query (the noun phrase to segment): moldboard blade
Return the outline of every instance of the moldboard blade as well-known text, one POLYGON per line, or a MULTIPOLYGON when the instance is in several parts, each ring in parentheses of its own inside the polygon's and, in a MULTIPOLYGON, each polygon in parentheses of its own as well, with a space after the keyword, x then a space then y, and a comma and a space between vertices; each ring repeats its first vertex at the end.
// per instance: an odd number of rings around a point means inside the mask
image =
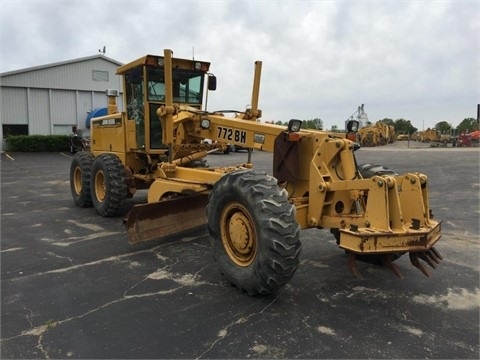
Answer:
POLYGON ((205 208, 208 202, 208 194, 199 194, 201 195, 188 196, 159 202, 136 205, 131 209, 124 220, 126 228, 129 243, 137 243, 160 239, 164 237, 199 227, 206 224, 206 215, 205 208))

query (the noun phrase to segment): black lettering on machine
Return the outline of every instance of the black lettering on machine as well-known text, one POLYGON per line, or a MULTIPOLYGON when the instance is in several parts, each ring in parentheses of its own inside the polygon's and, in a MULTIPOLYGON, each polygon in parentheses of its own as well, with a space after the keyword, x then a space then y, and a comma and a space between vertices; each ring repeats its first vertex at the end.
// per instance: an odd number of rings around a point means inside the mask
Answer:
POLYGON ((220 139, 227 141, 239 143, 246 143, 246 138, 247 134, 245 130, 232 129, 232 128, 218 126, 218 132, 217 136, 219 140, 220 139))

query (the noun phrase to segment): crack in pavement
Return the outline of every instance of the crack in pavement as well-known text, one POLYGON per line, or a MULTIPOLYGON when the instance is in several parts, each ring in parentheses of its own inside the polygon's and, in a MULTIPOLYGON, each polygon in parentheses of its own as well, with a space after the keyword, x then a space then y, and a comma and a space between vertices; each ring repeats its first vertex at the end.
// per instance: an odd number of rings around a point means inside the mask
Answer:
POLYGON ((17 251, 25 249, 22 247, 15 247, 17 248, 13 248, 0 250, 0 253, 4 253, 17 251))
POLYGON ((43 334, 41 334, 38 338, 37 344, 36 348, 42 353, 45 359, 50 359, 49 353, 47 351, 43 346, 43 334))
MULTIPOLYGON (((113 231, 105 231, 103 232, 93 233, 89 235, 83 236, 77 236, 66 238, 66 240, 75 240, 73 241, 52 242, 52 245, 64 247, 70 246, 70 245, 92 240, 97 240, 97 239, 106 237, 110 236, 119 235, 123 234, 123 232, 113 231)), ((50 242, 50 239, 46 238, 42 238, 41 240, 43 241, 50 242)))
POLYGON ((74 265, 62 268, 49 270, 43 272, 39 272, 9 279, 9 281, 15 281, 21 279, 23 280, 36 277, 45 275, 63 273, 80 269, 87 267, 93 266, 104 263, 122 261, 127 258, 141 254, 148 253, 153 253, 164 245, 159 245, 153 248, 141 250, 125 254, 116 255, 82 264, 74 265))
POLYGON ((236 320, 232 322, 226 326, 218 332, 218 337, 210 346, 210 347, 203 352, 198 356, 194 359, 200 359, 212 350, 218 342, 224 339, 228 334, 228 329, 238 324, 246 323, 251 317, 262 314, 271 306, 277 301, 277 298, 274 298, 271 302, 267 304, 264 308, 257 312, 250 314, 246 317, 243 317, 243 316, 236 320))
MULTIPOLYGON (((196 280, 200 272, 204 270, 204 266, 193 274, 183 274, 173 273, 167 270, 180 262, 177 261, 145 276, 142 280, 136 283, 125 290, 122 297, 108 302, 79 315, 73 316, 62 320, 54 321, 50 321, 45 324, 23 331, 18 335, 8 338, 2 339, 2 341, 12 340, 26 336, 39 336, 36 347, 41 352, 46 359, 50 359, 49 353, 43 345, 43 340, 46 333, 50 330, 69 322, 83 318, 108 307, 115 304, 133 299, 143 298, 152 296, 172 294, 185 287, 194 287, 206 284, 206 282, 196 280), (180 285, 171 289, 145 293, 128 295, 128 292, 134 289, 140 284, 148 280, 159 280, 167 278, 180 285)), ((27 319, 32 327, 31 318, 27 314, 27 319)), ((29 311, 30 316, 33 312, 29 311)))

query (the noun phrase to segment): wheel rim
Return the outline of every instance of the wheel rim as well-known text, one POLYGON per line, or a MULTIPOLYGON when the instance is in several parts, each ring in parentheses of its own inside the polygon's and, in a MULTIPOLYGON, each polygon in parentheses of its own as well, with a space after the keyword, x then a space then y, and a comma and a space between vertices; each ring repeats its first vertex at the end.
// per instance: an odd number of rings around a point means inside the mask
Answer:
POLYGON ((106 194, 106 190, 105 179, 103 171, 98 171, 95 175, 95 180, 94 184, 95 190, 95 195, 97 199, 99 202, 103 202, 105 198, 106 194))
POLYGON ((257 250, 257 240, 254 222, 246 208, 242 205, 238 203, 231 203, 223 209, 221 217, 221 237, 224 248, 230 259, 237 265, 244 267, 249 266, 255 258, 257 250))
POLYGON ((81 193, 83 185, 82 182, 82 174, 80 168, 81 167, 76 167, 74 171, 73 179, 74 189, 77 195, 81 193))

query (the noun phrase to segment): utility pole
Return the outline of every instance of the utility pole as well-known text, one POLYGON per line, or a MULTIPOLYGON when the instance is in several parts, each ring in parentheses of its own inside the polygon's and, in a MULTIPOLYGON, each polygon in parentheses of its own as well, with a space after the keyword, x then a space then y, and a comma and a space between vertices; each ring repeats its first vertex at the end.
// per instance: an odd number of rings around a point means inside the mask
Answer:
POLYGON ((478 104, 477 107, 477 130, 480 130, 480 104, 478 104))

